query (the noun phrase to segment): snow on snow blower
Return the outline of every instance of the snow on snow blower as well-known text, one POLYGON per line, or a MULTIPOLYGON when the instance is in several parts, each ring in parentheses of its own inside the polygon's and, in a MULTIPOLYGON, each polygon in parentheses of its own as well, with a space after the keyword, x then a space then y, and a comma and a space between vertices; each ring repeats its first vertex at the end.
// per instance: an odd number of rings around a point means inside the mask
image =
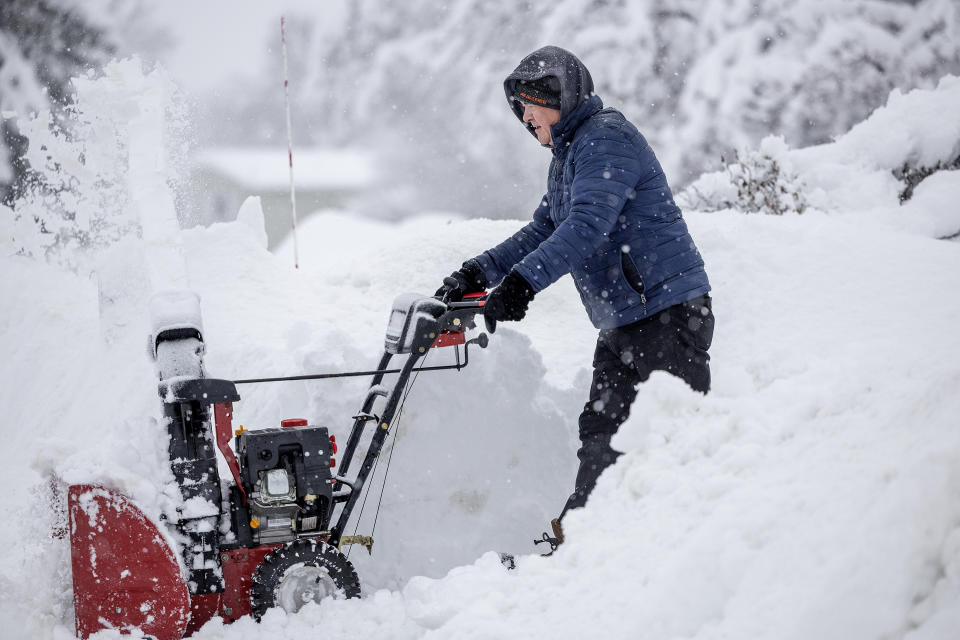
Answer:
POLYGON ((198 298, 189 291, 156 295, 151 303, 154 330, 148 348, 156 361, 167 432, 170 467, 183 500, 175 521, 153 522, 127 497, 101 485, 70 485, 67 496, 77 635, 83 639, 104 628, 139 633, 161 640, 173 640, 189 636, 217 614, 228 623, 251 613, 257 619, 275 605, 290 612, 329 596, 352 598, 361 595, 357 573, 340 549, 356 543, 372 550, 373 537, 344 535, 353 510, 401 406, 412 372, 467 367, 469 344, 487 347, 486 333, 467 341, 465 334, 484 305, 485 294, 474 294, 457 303, 408 293, 394 301, 386 330, 385 349, 376 370, 234 381, 204 377, 204 345, 198 298), (371 384, 350 432, 338 467, 336 461, 337 443, 326 427, 309 425, 305 419, 286 419, 277 427, 233 431, 233 403, 239 400, 237 384, 284 380, 344 377, 372 374, 371 384), (430 349, 453 345, 457 364, 416 367, 430 349), (368 423, 375 425, 359 470, 351 480, 347 475, 368 423), (220 450, 233 481, 221 481, 215 451, 220 450), (393 356, 408 356, 399 369, 387 369, 393 356), (398 374, 390 390, 382 384, 387 374, 398 374), (379 414, 373 412, 379 398, 384 399, 379 414))

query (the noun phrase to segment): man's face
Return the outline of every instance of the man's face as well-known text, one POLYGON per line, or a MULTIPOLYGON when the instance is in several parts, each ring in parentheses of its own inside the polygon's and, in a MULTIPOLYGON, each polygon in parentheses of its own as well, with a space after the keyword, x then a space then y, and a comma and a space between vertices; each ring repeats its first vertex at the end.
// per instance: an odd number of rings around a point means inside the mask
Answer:
POLYGON ((524 110, 523 115, 523 121, 533 126, 538 139, 541 144, 552 146, 553 142, 550 127, 558 122, 560 118, 560 110, 535 105, 527 103, 523 103, 524 110))

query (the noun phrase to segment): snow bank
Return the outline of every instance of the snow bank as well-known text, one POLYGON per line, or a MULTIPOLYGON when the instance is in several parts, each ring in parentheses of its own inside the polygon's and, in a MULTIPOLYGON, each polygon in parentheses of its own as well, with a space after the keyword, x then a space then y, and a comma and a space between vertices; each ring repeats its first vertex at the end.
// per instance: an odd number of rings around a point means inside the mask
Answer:
POLYGON ((904 165, 932 167, 939 162, 946 162, 960 156, 960 120, 943 116, 956 112, 960 104, 960 77, 944 76, 935 89, 911 91, 905 94, 896 89, 892 91, 886 104, 874 111, 868 119, 852 127, 850 131, 839 138, 829 149, 848 163, 861 162, 863 166, 892 170, 904 165))
MULTIPOLYGON (((905 168, 910 171, 949 166, 960 158, 960 120, 946 116, 960 110, 960 77, 946 76, 932 90, 915 90, 904 94, 895 89, 891 94, 886 105, 832 143, 791 151, 781 138, 769 137, 760 144, 760 154, 777 162, 780 169, 780 184, 790 193, 797 191, 810 207, 835 214, 855 217, 865 223, 880 222, 902 230, 930 237, 946 237, 960 232, 960 207, 956 204, 960 189, 960 170, 942 170, 919 183, 911 199, 900 205, 899 198, 907 185, 894 175, 905 168)), ((737 189, 729 177, 741 175, 739 171, 706 173, 678 198, 687 206, 716 208, 712 204, 737 202, 737 189)))
MULTIPOLYGON (((354 553, 368 597, 358 602, 330 602, 293 616, 273 612, 263 623, 210 624, 200 638, 244 638, 265 633, 296 635, 320 628, 348 637, 584 637, 945 637, 960 623, 960 500, 959 364, 935 354, 960 354, 960 340, 951 326, 960 304, 944 294, 960 285, 960 258, 952 245, 817 214, 779 218, 721 213, 688 216, 712 272, 718 321, 712 395, 702 398, 664 374, 651 378, 616 443, 628 454, 602 480, 588 508, 568 518, 569 543, 553 558, 521 557, 519 570, 510 575, 486 549, 529 549, 528 543, 560 505, 573 476, 572 441, 593 331, 566 322, 580 313, 569 285, 561 282, 535 301, 530 320, 499 332, 465 372, 420 377, 404 414, 371 557, 354 553), (566 385, 547 383, 544 362, 549 362, 566 385)), ((136 332, 106 348, 98 342, 95 289, 84 281, 24 260, 5 259, 2 297, 17 311, 3 315, 5 436, 22 461, 7 465, 14 506, 28 530, 6 530, 4 619, 13 620, 20 637, 62 635, 70 622, 65 543, 47 540, 24 461, 45 459, 70 481, 105 479, 148 505, 158 501, 164 475, 152 375, 136 332)), ((209 371, 227 377, 368 368, 375 360, 393 293, 428 289, 457 261, 520 223, 414 221, 359 239, 347 216, 329 215, 324 237, 337 246, 363 246, 349 265, 338 254, 312 253, 315 265, 297 272, 265 251, 247 225, 240 222, 184 233, 188 275, 203 300, 209 371)), ((362 395, 363 381, 245 386, 236 416, 248 427, 273 425, 282 417, 306 416, 342 435, 362 395)))

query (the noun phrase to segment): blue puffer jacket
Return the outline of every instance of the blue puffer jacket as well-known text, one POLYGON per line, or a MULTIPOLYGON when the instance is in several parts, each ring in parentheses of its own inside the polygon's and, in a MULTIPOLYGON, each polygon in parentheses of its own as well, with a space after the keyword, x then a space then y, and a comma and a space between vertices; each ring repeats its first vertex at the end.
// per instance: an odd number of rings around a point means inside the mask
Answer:
MULTIPOLYGON (((562 118, 551 129, 554 144, 547 191, 529 224, 499 245, 474 258, 491 285, 500 281, 514 267, 538 292, 570 272, 593 325, 601 329, 626 325, 711 291, 704 264, 671 193, 660 165, 644 137, 617 110, 605 109, 596 94, 582 100, 577 95, 569 96, 561 77, 562 118)), ((564 74, 563 68, 551 74, 549 65, 540 65, 541 75, 564 74)), ((593 83, 579 82, 576 91, 593 83)), ((564 59, 566 70, 574 63, 564 59)))

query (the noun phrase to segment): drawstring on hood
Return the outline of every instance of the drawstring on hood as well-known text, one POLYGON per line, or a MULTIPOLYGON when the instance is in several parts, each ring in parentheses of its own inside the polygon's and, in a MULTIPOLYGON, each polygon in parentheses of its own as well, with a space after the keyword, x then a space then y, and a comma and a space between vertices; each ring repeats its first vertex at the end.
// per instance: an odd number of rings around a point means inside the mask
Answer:
MULTIPOLYGON (((523 123, 523 105, 513 98, 521 81, 528 82, 538 80, 548 76, 554 76, 559 81, 561 98, 560 113, 561 120, 572 112, 592 95, 594 88, 591 75, 583 63, 571 52, 556 46, 546 46, 526 56, 512 73, 503 81, 507 100, 513 112, 523 123)), ((529 132, 536 137, 536 132, 528 123, 524 123, 529 132)))

